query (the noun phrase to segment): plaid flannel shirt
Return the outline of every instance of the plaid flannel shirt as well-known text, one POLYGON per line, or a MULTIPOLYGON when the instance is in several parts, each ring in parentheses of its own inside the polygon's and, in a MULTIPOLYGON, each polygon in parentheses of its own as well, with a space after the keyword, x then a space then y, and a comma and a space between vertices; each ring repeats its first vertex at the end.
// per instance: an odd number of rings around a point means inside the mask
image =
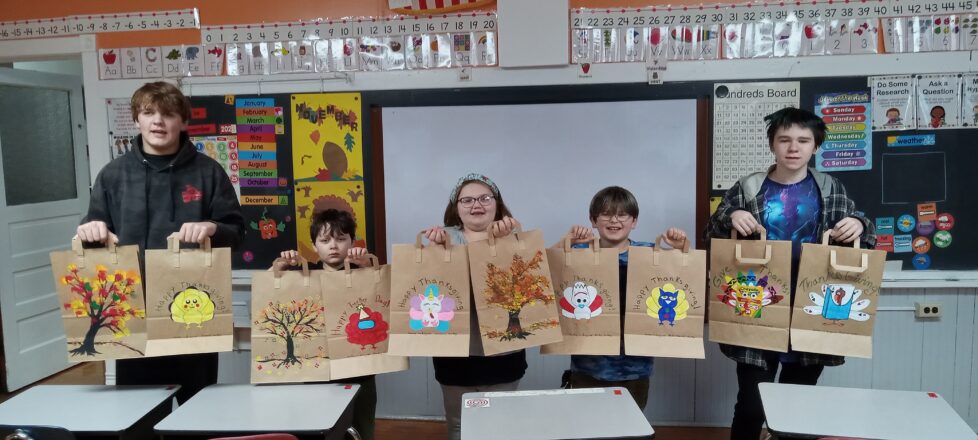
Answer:
MULTIPOLYGON (((764 195, 760 192, 764 181, 773 166, 766 172, 759 172, 743 177, 726 192, 720 204, 708 223, 705 238, 708 244, 711 237, 724 238, 730 237, 732 226, 731 216, 735 211, 742 210, 749 212, 761 223, 761 213, 765 210, 764 195)), ((821 221, 815 235, 820 238, 823 232, 834 227, 837 222, 847 217, 854 217, 863 224, 864 230, 861 240, 861 247, 873 250, 876 240, 875 225, 866 218, 864 214, 855 210, 855 204, 847 195, 845 188, 836 178, 809 168, 822 196, 821 221)), ((725 344, 720 344, 721 351, 729 358, 737 362, 767 369, 769 364, 779 362, 780 353, 771 351, 725 344)), ((805 366, 814 365, 836 366, 844 363, 844 358, 840 356, 812 353, 798 352, 800 364, 805 366)), ((759 238, 757 233, 753 237, 759 238)))

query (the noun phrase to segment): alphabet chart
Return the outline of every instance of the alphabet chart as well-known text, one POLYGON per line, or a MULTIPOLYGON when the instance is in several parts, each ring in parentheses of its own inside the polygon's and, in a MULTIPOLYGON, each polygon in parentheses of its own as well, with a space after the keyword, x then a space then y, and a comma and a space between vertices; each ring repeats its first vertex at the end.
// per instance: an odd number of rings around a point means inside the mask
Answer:
POLYGON ((741 177, 750 173, 764 170, 774 162, 767 140, 766 127, 763 118, 767 115, 786 107, 799 107, 800 82, 766 82, 762 83, 718 83, 714 85, 713 172, 712 190, 728 189, 741 177))

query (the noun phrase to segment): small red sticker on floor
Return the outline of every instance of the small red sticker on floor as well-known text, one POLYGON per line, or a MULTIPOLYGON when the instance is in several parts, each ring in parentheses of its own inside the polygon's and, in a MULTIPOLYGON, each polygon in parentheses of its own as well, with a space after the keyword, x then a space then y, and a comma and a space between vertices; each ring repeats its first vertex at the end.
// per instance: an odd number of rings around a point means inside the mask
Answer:
POLYGON ((928 392, 927 395, 932 398, 936 398, 938 397, 937 393, 932 392, 928 392))
POLYGON ((615 395, 622 395, 622 393, 620 389, 615 389, 614 392, 615 395))

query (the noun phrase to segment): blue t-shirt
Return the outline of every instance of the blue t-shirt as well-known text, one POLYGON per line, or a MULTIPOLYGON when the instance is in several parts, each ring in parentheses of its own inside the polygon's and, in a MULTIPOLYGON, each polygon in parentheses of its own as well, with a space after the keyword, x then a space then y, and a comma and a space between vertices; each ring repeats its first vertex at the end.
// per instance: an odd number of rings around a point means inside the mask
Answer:
MULTIPOLYGON (((641 356, 624 356, 624 340, 622 336, 620 350, 620 355, 613 356, 601 355, 571 355, 571 368, 573 372, 585 374, 599 380, 612 381, 634 380, 651 376, 653 369, 653 358, 641 356)), ((619 274, 620 304, 626 304, 625 299, 627 267, 628 263, 628 251, 619 254, 619 274)), ((653 247, 654 243, 629 240, 629 246, 653 247)), ((624 312, 621 316, 622 334, 624 327, 624 312)), ((573 246, 579 248, 588 246, 586 243, 573 246)))
POLYGON ((761 192, 764 198, 764 209, 762 215, 761 224, 767 229, 767 240, 784 240, 792 242, 792 256, 793 266, 797 265, 800 256, 802 243, 815 243, 818 239, 816 235, 820 222, 822 209, 820 192, 813 176, 809 173, 806 178, 797 183, 785 185, 766 178, 762 185, 761 192))
MULTIPOLYGON (((766 178, 761 189, 765 202, 761 223, 767 230, 767 239, 792 241, 792 263, 791 267, 792 281, 796 278, 800 258, 802 243, 813 243, 818 241, 817 232, 821 218, 822 204, 820 192, 813 176, 809 173, 806 178, 797 183, 785 185, 766 178)), ((797 362, 799 358, 797 353, 791 351, 780 355, 780 361, 787 363, 797 362)), ((794 294, 794 281, 790 286, 792 298, 794 294)))

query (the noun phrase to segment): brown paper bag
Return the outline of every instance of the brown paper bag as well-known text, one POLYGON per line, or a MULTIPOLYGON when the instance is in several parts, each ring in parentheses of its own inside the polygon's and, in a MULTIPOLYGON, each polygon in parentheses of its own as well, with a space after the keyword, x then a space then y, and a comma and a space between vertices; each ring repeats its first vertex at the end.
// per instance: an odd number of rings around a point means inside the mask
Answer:
POLYGON ((542 232, 538 230, 517 232, 496 239, 490 232, 488 240, 480 240, 468 244, 469 256, 478 322, 484 354, 488 356, 561 341, 562 337, 542 232))
POLYGON ((791 241, 770 241, 766 239, 766 231, 759 226, 761 240, 736 240, 736 231, 731 232, 731 239, 712 238, 710 255, 709 332, 709 341, 787 353, 790 316, 791 241))
POLYGON ((300 258, 302 271, 256 271, 252 273, 251 349, 252 353, 251 383, 277 383, 323 381, 330 381, 330 368, 327 350, 326 321, 320 277, 324 270, 309 271, 307 260, 300 258))
POLYGON ((546 250, 560 314, 560 326, 563 337, 561 342, 543 345, 540 354, 620 355, 621 343, 621 316, 622 308, 620 304, 618 257, 617 249, 601 249, 598 238, 594 237, 588 248, 572 249, 569 235, 556 246, 546 250))
POLYGON ((212 248, 208 238, 199 249, 181 249, 175 232, 168 237, 168 249, 146 250, 147 308, 147 328, 148 340, 146 356, 154 356, 231 351, 233 347, 233 328, 231 294, 231 265, 230 248, 212 248))
POLYGON ((662 250, 662 236, 658 236, 655 248, 643 247, 629 247, 628 271, 626 292, 627 304, 625 308, 625 351, 628 355, 703 359, 705 355, 703 337, 705 315, 706 267, 706 251, 690 249, 690 242, 686 241, 682 249, 662 250))
POLYGON ((117 247, 113 242, 106 248, 83 249, 80 241, 76 236, 72 241, 72 251, 50 252, 50 259, 67 339, 68 359, 72 362, 78 362, 139 357, 144 355, 146 348, 146 334, 145 307, 138 255, 138 245, 117 247))
POLYGON ((859 249, 859 239, 855 240, 852 247, 828 246, 830 231, 823 233, 822 244, 803 244, 791 325, 791 348, 797 351, 867 358, 872 358, 872 341, 875 319, 884 267, 885 251, 877 250, 859 249))
POLYGON ((391 273, 392 292, 391 317, 391 333, 388 353, 393 355, 414 356, 465 357, 469 355, 469 343, 470 283, 467 253, 465 245, 453 245, 448 241, 442 246, 432 245, 422 246, 422 234, 418 233, 415 244, 396 244, 392 246, 391 273))
POLYGON ((390 265, 380 265, 375 256, 370 255, 374 266, 360 269, 351 269, 347 260, 344 271, 325 271, 321 276, 326 305, 328 348, 330 359, 330 376, 332 380, 407 370, 409 358, 388 355, 390 311, 390 265))

